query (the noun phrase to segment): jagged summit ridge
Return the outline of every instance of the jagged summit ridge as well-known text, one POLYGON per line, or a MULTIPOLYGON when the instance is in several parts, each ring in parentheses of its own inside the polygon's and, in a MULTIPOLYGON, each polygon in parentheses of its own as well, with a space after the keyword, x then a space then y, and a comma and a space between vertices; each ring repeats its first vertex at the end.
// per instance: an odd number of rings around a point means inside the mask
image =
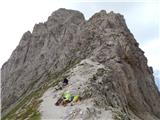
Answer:
POLYGON ((46 22, 37 24, 34 27, 32 33, 28 31, 23 36, 19 44, 12 54, 9 60, 2 66, 2 109, 3 113, 7 112, 8 108, 16 104, 16 101, 27 94, 45 83, 49 75, 63 71, 67 67, 72 65, 72 64, 87 58, 91 58, 95 61, 108 67, 112 70, 111 75, 103 79, 104 81, 102 85, 97 84, 95 87, 102 89, 96 89, 102 92, 108 102, 112 104, 113 107, 117 107, 112 101, 113 98, 108 93, 112 94, 116 97, 117 101, 122 101, 117 105, 120 107, 126 112, 132 111, 134 114, 143 119, 147 119, 146 114, 152 118, 155 116, 160 118, 160 94, 155 84, 151 69, 147 65, 147 60, 142 50, 138 46, 138 44, 129 30, 122 15, 111 12, 107 13, 103 10, 95 14, 87 22, 84 18, 83 14, 77 11, 64 9, 60 9, 54 12, 53 12, 46 22), (107 90, 105 86, 109 86, 107 90))

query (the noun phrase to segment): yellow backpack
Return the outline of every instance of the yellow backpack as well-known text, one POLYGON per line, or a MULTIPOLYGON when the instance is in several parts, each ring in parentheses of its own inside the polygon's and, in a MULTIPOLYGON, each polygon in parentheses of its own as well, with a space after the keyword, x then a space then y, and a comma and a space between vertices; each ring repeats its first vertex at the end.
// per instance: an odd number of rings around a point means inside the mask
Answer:
POLYGON ((77 96, 74 96, 73 102, 77 102, 79 98, 79 95, 75 95, 77 96))

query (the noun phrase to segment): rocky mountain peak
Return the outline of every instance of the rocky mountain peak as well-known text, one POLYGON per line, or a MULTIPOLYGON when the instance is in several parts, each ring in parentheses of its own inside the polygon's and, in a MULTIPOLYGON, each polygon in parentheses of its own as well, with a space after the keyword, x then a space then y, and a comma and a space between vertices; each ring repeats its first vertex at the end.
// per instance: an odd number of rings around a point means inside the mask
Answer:
POLYGON ((127 29, 127 27, 124 19, 123 16, 118 13, 114 13, 112 10, 110 13, 106 13, 106 12, 105 10, 101 10, 101 11, 92 16, 89 20, 90 21, 94 23, 95 25, 96 23, 98 27, 99 24, 99 27, 103 27, 103 29, 108 29, 106 28, 110 29, 108 28, 113 29, 127 29))
MULTIPOLYGON (((104 10, 94 14, 89 20, 86 20, 81 12, 73 10, 69 10, 61 8, 51 14, 46 22, 37 24, 34 27, 32 32, 26 32, 22 37, 19 44, 13 52, 10 58, 3 66, 1 70, 2 81, 2 114, 3 116, 9 113, 8 118, 17 119, 17 113, 25 114, 18 111, 25 109, 22 105, 15 113, 11 110, 20 104, 22 100, 32 100, 24 105, 28 106, 35 97, 36 101, 41 95, 37 96, 27 97, 42 90, 43 92, 50 87, 55 88, 56 84, 65 76, 68 76, 72 82, 71 88, 74 88, 74 82, 79 90, 75 89, 82 96, 82 99, 87 101, 91 100, 93 104, 92 108, 100 110, 104 114, 106 113, 108 108, 113 108, 111 112, 117 114, 114 110, 118 110, 121 114, 120 116, 126 119, 131 119, 158 120, 160 117, 160 94, 155 84, 152 70, 147 64, 147 60, 134 37, 127 27, 124 17, 121 14, 112 12, 108 13, 104 10), (75 83, 75 78, 79 83, 75 83), (76 75, 80 76, 77 79, 76 75)), ((79 119, 80 115, 77 115, 77 119, 79 119)), ((94 118, 96 116, 90 116, 90 118, 94 118)), ((56 92, 55 95, 59 92, 56 92)), ((103 117, 98 118, 102 119, 103 117)))

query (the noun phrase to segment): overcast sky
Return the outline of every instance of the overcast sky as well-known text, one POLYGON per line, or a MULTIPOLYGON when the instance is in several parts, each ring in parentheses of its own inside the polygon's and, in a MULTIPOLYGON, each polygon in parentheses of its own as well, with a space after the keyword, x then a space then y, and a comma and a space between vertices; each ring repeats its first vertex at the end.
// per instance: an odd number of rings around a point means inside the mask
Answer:
POLYGON ((127 24, 130 30, 133 34, 136 40, 140 43, 140 47, 144 50, 146 55, 148 59, 148 64, 154 68, 154 70, 160 70, 160 22, 160 17, 158 13, 160 10, 160 2, 157 0, 138 0, 130 2, 131 0, 93 0, 0 0, 0 67, 9 58, 12 52, 18 44, 24 32, 28 31, 28 30, 32 31, 34 24, 37 23, 46 21, 48 17, 51 13, 59 8, 65 8, 79 10, 84 14, 86 19, 90 18, 94 13, 103 9, 108 12, 112 11, 123 14, 125 18, 127 24))

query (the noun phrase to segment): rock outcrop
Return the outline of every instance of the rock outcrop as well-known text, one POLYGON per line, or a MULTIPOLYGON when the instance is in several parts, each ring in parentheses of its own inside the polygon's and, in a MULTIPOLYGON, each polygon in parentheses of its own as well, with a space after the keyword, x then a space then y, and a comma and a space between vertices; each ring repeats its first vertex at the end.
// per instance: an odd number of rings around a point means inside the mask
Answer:
POLYGON ((155 84, 152 69, 147 66, 147 60, 134 37, 127 27, 124 19, 122 15, 111 12, 107 13, 103 10, 95 14, 87 22, 84 18, 83 14, 77 11, 64 9, 60 9, 52 13, 52 14, 45 23, 40 23, 35 25, 32 33, 29 31, 24 34, 19 44, 12 54, 9 60, 1 67, 2 83, 2 114, 5 114, 9 108, 13 105, 22 97, 27 93, 38 88, 38 86, 45 83, 49 75, 63 71, 66 67, 70 66, 79 61, 89 58, 103 65, 107 68, 110 68, 108 72, 102 69, 90 79, 91 82, 89 88, 91 93, 90 97, 96 96, 95 102, 99 107, 111 106, 114 108, 120 108, 131 120, 133 115, 134 115, 141 119, 147 120, 154 119, 160 119, 160 94, 155 84))

